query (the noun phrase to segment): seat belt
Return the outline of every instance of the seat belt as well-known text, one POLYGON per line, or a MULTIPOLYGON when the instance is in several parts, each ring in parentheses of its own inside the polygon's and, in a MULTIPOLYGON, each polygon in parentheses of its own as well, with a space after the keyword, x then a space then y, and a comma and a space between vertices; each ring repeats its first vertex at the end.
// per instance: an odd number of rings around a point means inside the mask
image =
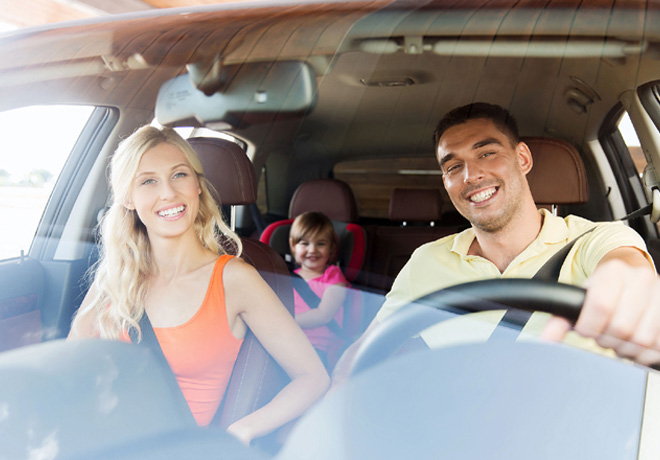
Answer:
MULTIPOLYGON (((558 281, 561 269, 570 251, 578 240, 592 231, 597 227, 594 226, 578 236, 568 243, 550 258, 544 264, 531 279, 551 281, 558 281)), ((533 312, 515 309, 508 309, 498 324, 498 326, 504 326, 519 333, 513 333, 502 329, 499 333, 497 327, 488 340, 499 340, 506 336, 510 340, 516 340, 520 332, 532 316, 533 312)))
MULTIPOLYGON (((298 274, 294 272, 291 272, 293 288, 311 309, 317 309, 321 301, 321 300, 312 290, 305 280, 298 274)), ((334 318, 325 325, 340 338, 346 339, 346 337, 343 330, 334 318)))
MULTIPOLYGON (((167 383, 171 386, 173 396, 177 399, 180 399, 179 404, 184 404, 189 409, 189 405, 185 399, 177 380, 162 350, 147 314, 145 310, 138 324, 142 334, 142 340, 138 342, 138 334, 136 329, 131 328, 129 332, 129 336, 133 344, 150 349, 157 360, 165 370, 166 373, 168 370, 173 379, 167 379, 167 383)), ((190 417, 190 423, 197 424, 191 411, 189 410, 190 417)))

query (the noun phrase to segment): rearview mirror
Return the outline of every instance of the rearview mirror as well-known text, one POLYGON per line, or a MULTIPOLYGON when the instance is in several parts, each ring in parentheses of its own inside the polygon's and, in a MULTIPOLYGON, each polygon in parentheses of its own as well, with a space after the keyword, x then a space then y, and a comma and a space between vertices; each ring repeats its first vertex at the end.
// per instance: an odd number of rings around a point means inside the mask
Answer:
POLYGON ((219 124, 234 127, 258 122, 264 119, 269 119, 276 115, 295 116, 302 115, 314 106, 316 95, 316 81, 314 72, 306 63, 295 61, 261 62, 223 67, 222 74, 226 82, 218 91, 208 96, 194 85, 190 75, 184 74, 165 82, 160 88, 155 109, 156 119, 163 125, 172 125, 188 122, 199 125, 208 125, 219 124))

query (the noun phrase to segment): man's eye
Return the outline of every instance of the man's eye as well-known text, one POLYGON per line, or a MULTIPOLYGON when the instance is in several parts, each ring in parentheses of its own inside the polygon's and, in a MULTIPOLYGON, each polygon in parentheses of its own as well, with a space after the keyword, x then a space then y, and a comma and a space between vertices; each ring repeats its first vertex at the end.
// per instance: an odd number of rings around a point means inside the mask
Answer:
POLYGON ((452 172, 454 172, 461 166, 457 164, 454 165, 448 166, 445 173, 448 174, 452 172))
POLYGON ((481 155, 481 158, 483 158, 491 156, 495 154, 495 152, 486 152, 481 155))

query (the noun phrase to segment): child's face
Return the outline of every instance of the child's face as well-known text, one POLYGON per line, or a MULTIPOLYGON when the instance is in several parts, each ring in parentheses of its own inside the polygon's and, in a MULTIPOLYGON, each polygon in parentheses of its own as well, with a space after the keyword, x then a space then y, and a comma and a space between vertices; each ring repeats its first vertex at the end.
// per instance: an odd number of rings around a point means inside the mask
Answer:
POLYGON ((293 248, 293 256, 298 264, 305 269, 321 273, 326 269, 331 253, 331 242, 326 235, 305 235, 293 248))

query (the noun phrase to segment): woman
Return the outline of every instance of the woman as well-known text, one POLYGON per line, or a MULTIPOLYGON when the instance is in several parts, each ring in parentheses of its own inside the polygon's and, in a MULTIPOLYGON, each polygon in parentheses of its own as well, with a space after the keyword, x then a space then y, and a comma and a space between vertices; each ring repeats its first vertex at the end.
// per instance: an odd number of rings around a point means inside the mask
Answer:
POLYGON ((102 224, 102 253, 93 284, 73 322, 69 338, 96 337, 127 341, 132 328, 140 334, 138 323, 143 313, 147 314, 159 342, 198 424, 209 425, 223 397, 244 335, 248 327, 292 379, 270 403, 230 425, 226 430, 246 444, 299 416, 327 390, 329 379, 311 344, 274 293, 252 267, 238 258, 227 254, 228 250, 238 255, 241 249, 240 241, 223 222, 209 189, 196 153, 173 129, 145 126, 121 143, 111 162, 110 180, 113 194, 113 203, 102 224))

